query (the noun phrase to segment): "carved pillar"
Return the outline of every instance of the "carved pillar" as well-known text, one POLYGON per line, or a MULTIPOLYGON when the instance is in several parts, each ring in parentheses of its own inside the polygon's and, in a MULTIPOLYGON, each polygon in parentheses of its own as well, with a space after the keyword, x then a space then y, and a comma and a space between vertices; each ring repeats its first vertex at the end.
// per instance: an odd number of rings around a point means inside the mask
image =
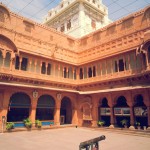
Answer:
MULTIPOLYGON (((3 100, 1 109, 0 114, 0 131, 2 128, 2 116, 4 116, 6 120, 5 121, 6 124, 7 120, 7 116, 9 103, 10 97, 10 93, 7 89, 6 91, 3 92, 5 93, 1 93, 0 98, 4 99, 3 100)), ((5 129, 5 123, 3 127, 4 127, 3 129, 5 130, 5 129)))
POLYGON ((129 129, 134 130, 135 129, 134 125, 135 121, 133 107, 134 103, 133 102, 131 93, 128 93, 127 99, 127 103, 130 108, 130 125, 129 129))
POLYGON ((3 57, 2 64, 2 69, 4 66, 4 64, 6 56, 6 49, 4 49, 4 52, 2 54, 2 59, 3 57))
POLYGON ((60 113, 61 101, 60 97, 57 97, 56 102, 56 104, 54 116, 54 124, 56 125, 60 125, 60 113))
POLYGON ((19 62, 19 70, 21 70, 22 57, 20 55, 19 62))
POLYGON ((125 56, 123 56, 124 69, 125 73, 126 71, 126 67, 125 56))
POLYGON ((128 58, 129 70, 131 70, 131 64, 130 59, 130 55, 128 55, 128 58))
POLYGON ((148 116, 148 128, 146 129, 150 130, 150 106, 147 106, 148 116))
POLYGON ((47 75, 48 66, 48 62, 45 62, 46 71, 45 74, 47 75))
POLYGON ((36 109, 38 98, 32 98, 31 106, 29 118, 31 119, 32 123, 35 123, 36 115, 36 109))
POLYGON ((40 61, 40 74, 42 74, 42 61, 40 61))
POLYGON ((69 78, 69 70, 67 66, 66 69, 66 78, 69 78))
POLYGON ((146 69, 149 69, 148 56, 148 55, 147 51, 144 51, 145 57, 146 61, 145 59, 146 63, 146 69))
POLYGON ((98 76, 98 72, 97 68, 98 68, 96 64, 95 67, 95 77, 98 76))
POLYGON ((113 75, 113 61, 111 59, 111 75, 113 75))
POLYGON ((37 62, 37 60, 35 60, 34 65, 34 72, 36 72, 37 62))
POLYGON ((146 91, 145 92, 143 96, 144 96, 144 104, 146 105, 147 109, 147 116, 148 122, 148 126, 147 130, 149 130, 150 132, 150 89, 146 91))
POLYGON ((54 68, 53 66, 54 69, 53 74, 55 78, 56 76, 56 64, 54 62, 53 64, 54 68))
POLYGON ((56 125, 60 125, 60 107, 56 107, 55 109, 54 120, 54 124, 56 125))
POLYGON ((108 70, 107 65, 107 61, 105 59, 105 65, 106 77, 107 75, 107 68, 108 70))
POLYGON ((98 101, 96 96, 93 96, 92 101, 93 106, 92 107, 92 127, 97 127, 97 123, 99 119, 98 118, 98 101))
POLYGON ((31 72, 32 59, 30 59, 29 62, 29 70, 27 70, 31 72))
POLYGON ((119 74, 119 60, 117 58, 117 70, 119 74))
POLYGON ((74 74, 75 72, 74 68, 72 68, 72 77, 73 81, 75 78, 74 74))
POLYGON ((74 105, 72 112, 72 124, 77 125, 78 125, 78 120, 77 113, 77 109, 74 105))
POLYGON ((14 65, 15 59, 15 53, 13 52, 11 52, 11 56, 10 65, 10 70, 12 70, 16 67, 14 65))
POLYGON ((102 64, 100 62, 100 76, 102 76, 102 64))
POLYGON ((76 72, 77 78, 78 81, 80 78, 80 68, 77 68, 76 72))
POLYGON ((107 98, 108 100, 108 104, 110 108, 110 122, 111 126, 110 124, 109 128, 114 128, 115 122, 114 109, 114 105, 113 100, 111 95, 110 94, 107 98))

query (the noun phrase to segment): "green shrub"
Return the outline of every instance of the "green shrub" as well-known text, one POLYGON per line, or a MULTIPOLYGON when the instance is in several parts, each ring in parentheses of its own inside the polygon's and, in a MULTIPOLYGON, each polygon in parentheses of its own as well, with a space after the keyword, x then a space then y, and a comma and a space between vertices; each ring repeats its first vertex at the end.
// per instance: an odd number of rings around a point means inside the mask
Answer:
POLYGON ((124 126, 128 124, 128 120, 126 119, 124 119, 119 122, 124 126))
POLYGON ((136 126, 140 126, 140 122, 137 122, 136 120, 135 124, 136 126))
POLYGON ((7 122, 6 125, 6 130, 10 130, 14 129, 14 123, 12 122, 7 122))
POLYGON ((23 121, 26 128, 31 128, 32 127, 32 123, 30 119, 28 118, 26 119, 23 120, 23 121))
POLYGON ((35 120, 35 125, 37 128, 41 128, 42 126, 42 122, 39 120, 35 120))
POLYGON ((105 121, 103 120, 99 120, 98 122, 98 126, 102 126, 105 125, 105 121))

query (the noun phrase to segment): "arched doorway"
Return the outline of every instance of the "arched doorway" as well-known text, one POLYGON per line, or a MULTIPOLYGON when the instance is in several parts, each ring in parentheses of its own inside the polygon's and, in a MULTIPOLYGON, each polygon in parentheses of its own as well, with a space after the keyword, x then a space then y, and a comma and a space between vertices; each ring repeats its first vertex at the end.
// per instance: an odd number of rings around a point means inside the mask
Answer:
POLYGON ((116 125, 119 127, 123 127, 123 124, 122 126, 121 121, 125 119, 126 121, 127 119, 127 126, 130 126, 130 109, 128 105, 127 104, 126 98, 124 96, 120 96, 120 98, 119 96, 116 102, 116 105, 114 107, 114 113, 116 121, 116 125))
POLYGON ((100 104, 99 109, 99 120, 104 120, 105 122, 105 126, 109 126, 110 124, 110 108, 109 107, 107 98, 103 98, 100 104))
POLYGON ((9 105, 7 117, 7 122, 21 122, 25 119, 29 117, 31 105, 31 101, 29 96, 27 94, 19 92, 20 93, 16 93, 11 96, 9 103, 9 105))
POLYGON ((141 127, 146 126, 148 126, 148 115, 147 108, 143 101, 143 96, 139 94, 140 95, 136 95, 134 99, 135 105, 134 106, 134 110, 135 122, 139 122, 141 127))
POLYGON ((68 97, 64 97, 61 102, 60 117, 60 124, 71 124, 72 122, 72 106, 71 101, 68 97))
POLYGON ((49 95, 43 95, 39 97, 36 110, 36 119, 37 119, 42 121, 42 125, 47 125, 54 124, 54 115, 55 105, 55 101, 53 97, 49 95))

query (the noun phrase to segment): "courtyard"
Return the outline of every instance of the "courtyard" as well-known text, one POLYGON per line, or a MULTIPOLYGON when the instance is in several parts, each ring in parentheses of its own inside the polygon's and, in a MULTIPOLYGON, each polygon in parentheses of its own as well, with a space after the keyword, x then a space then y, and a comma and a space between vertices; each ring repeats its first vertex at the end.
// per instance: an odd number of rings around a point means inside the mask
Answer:
POLYGON ((103 135, 105 135, 106 139, 100 142, 100 150, 141 150, 141 149, 145 150, 149 150, 150 148, 150 137, 139 136, 130 134, 122 134, 115 132, 106 131, 90 129, 86 128, 62 128, 60 129, 40 130, 29 131, 17 132, 6 133, 0 134, 0 149, 3 150, 40 150, 44 149, 55 150, 78 150, 80 142, 103 135))

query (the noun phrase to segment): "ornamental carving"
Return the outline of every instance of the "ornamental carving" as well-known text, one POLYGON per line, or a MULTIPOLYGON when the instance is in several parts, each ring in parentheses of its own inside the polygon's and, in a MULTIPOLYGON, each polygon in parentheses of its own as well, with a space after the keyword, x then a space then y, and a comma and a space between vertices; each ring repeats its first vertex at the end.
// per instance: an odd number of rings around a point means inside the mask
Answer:
POLYGON ((92 107, 91 98, 90 96, 86 96, 83 100, 83 104, 82 102, 80 109, 81 107, 81 111, 83 115, 83 120, 92 120, 92 109, 91 111, 92 107))
POLYGON ((8 21, 9 19, 9 13, 7 9, 1 5, 0 6, 0 23, 3 23, 8 21))

